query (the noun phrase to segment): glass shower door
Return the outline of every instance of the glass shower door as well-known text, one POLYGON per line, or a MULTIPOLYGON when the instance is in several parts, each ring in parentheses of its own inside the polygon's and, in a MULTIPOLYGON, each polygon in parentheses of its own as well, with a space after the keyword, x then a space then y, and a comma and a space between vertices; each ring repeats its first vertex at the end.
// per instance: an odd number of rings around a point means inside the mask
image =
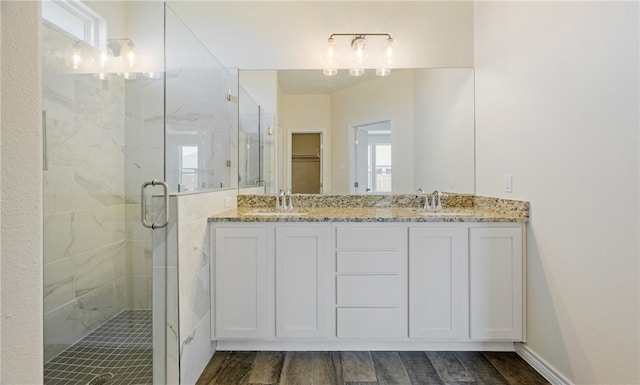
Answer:
MULTIPOLYGON (((144 180, 164 180, 164 97, 163 54, 164 4, 151 2, 89 2, 72 11, 82 14, 86 28, 77 28, 64 17, 69 2, 43 2, 43 56, 44 224, 44 360, 45 384, 127 383, 151 384, 155 375, 166 370, 162 367, 152 367, 152 358, 165 342, 156 338, 160 333, 152 327, 153 306, 164 298, 152 292, 154 275, 165 261, 153 259, 152 230, 145 228, 141 220, 141 186, 144 180), (110 15, 127 13, 126 23, 109 19, 110 15), (59 9, 44 8, 59 5, 59 9)), ((151 223, 155 220, 150 198, 147 209, 151 223)))

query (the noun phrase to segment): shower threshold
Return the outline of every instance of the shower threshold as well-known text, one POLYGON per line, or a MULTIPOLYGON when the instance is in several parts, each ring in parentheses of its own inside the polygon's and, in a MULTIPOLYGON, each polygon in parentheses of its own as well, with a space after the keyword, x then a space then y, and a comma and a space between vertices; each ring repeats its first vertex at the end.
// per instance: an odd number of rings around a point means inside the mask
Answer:
POLYGON ((141 385, 152 384, 152 312, 148 310, 124 310, 103 324, 84 338, 73 345, 45 364, 44 371, 44 385, 50 385, 141 385))

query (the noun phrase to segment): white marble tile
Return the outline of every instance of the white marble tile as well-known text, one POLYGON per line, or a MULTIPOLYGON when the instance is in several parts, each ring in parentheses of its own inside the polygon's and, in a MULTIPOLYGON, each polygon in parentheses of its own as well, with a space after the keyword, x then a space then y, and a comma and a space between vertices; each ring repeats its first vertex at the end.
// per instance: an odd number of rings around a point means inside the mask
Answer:
POLYGON ((141 276, 129 275, 127 278, 127 297, 128 299, 127 304, 129 309, 151 309, 152 303, 152 276, 141 276))
POLYGON ((184 385, 191 385, 195 383, 200 375, 215 352, 215 343, 211 341, 210 330, 210 314, 207 314, 189 335, 182 337, 180 356, 180 383, 184 385))
POLYGON ((153 302, 153 328, 154 342, 153 346, 154 374, 154 380, 158 383, 175 384, 179 384, 179 343, 178 324, 177 273, 177 267, 154 267, 153 278, 153 287, 154 291, 153 302))
POLYGON ((66 258, 55 262, 44 265, 44 312, 46 313, 71 301, 75 298, 74 285, 74 266, 72 258, 66 258))
POLYGON ((128 309, 127 300, 127 293, 126 295, 127 287, 127 283, 126 276, 114 280, 114 307, 121 309, 128 309))
POLYGON ((184 282, 197 274, 203 267, 209 263, 209 256, 208 223, 206 217, 183 225, 181 220, 179 220, 178 235, 178 253, 179 274, 180 282, 184 282))
MULTIPOLYGON (((169 197, 169 224, 164 228, 154 230, 152 234, 153 256, 153 267, 170 266, 177 266, 178 256, 178 251, 177 208, 177 201, 176 197, 169 197)), ((161 204, 162 199, 154 199, 154 204, 161 204)))
POLYGON ((59 259, 88 251, 123 239, 123 230, 121 219, 123 215, 122 209, 117 207, 109 207, 92 210, 84 210, 44 216, 44 245, 45 263, 49 263, 59 259))
POLYGON ((173 124, 178 133, 184 131, 191 132, 195 128, 210 130, 213 128, 214 117, 211 107, 213 100, 212 98, 187 98, 180 96, 174 97, 168 94, 167 99, 167 114, 166 121, 173 124))
POLYGON ((44 233, 44 263, 46 264, 54 262, 70 256, 69 250, 73 242, 72 231, 72 226, 74 215, 71 211, 66 213, 45 216, 43 219, 44 233))
POLYGON ((43 171, 43 213, 45 216, 68 211, 72 207, 72 193, 71 188, 73 177, 73 170, 67 167, 49 166, 47 170, 43 171))
POLYGON ((123 241, 77 255, 74 258, 76 297, 80 297, 90 292, 124 276, 124 260, 125 254, 123 241))
POLYGON ((180 280, 179 296, 180 300, 180 337, 190 334, 195 329, 197 325, 210 311, 210 298, 209 281, 210 269, 208 263, 196 275, 185 281, 180 280))
POLYGON ((152 242, 150 238, 149 240, 133 241, 126 241, 126 256, 127 274, 134 275, 144 275, 151 276, 152 272, 153 259, 152 258, 152 242))
POLYGON ((123 309, 116 307, 113 296, 114 295, 113 284, 108 284, 60 308, 54 310, 44 315, 44 328, 45 362, 89 333, 101 324, 123 309))
MULTIPOLYGON (((140 216, 141 212, 140 204, 126 204, 125 207, 125 238, 128 240, 147 240, 151 235, 152 230, 147 228, 142 225, 140 216)), ((147 206, 147 209, 150 213, 150 206, 147 206)))

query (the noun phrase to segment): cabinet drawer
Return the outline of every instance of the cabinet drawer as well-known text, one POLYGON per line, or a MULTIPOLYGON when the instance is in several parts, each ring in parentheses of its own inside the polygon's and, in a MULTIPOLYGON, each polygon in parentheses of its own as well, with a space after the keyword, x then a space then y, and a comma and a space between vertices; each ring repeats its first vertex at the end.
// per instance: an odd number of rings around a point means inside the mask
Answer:
POLYGON ((404 270, 404 262, 400 252, 394 251, 338 251, 336 268, 338 273, 399 273, 404 270))
POLYGON ((400 275, 346 275, 337 277, 337 306, 362 307, 370 307, 401 306, 404 295, 402 280, 400 275))
POLYGON ((402 311, 397 308, 366 308, 362 309, 344 308, 339 308, 337 311, 337 338, 402 338, 406 336, 406 326, 403 321, 402 311))
POLYGON ((336 246, 340 249, 400 249, 403 240, 401 228, 398 226, 359 226, 357 227, 345 226, 336 228, 336 246))

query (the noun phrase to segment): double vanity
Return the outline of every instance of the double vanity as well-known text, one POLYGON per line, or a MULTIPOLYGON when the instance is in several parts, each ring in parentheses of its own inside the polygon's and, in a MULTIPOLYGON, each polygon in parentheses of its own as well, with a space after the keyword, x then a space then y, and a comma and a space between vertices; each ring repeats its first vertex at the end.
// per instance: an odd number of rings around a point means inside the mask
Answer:
POLYGON ((275 210, 277 196, 238 196, 238 208, 210 218, 212 314, 211 334, 219 350, 315 350, 386 349, 513 350, 513 342, 525 340, 524 309, 525 226, 528 219, 528 203, 469 195, 443 195, 441 210, 424 210, 424 195, 297 195, 293 196, 293 208, 275 210))

